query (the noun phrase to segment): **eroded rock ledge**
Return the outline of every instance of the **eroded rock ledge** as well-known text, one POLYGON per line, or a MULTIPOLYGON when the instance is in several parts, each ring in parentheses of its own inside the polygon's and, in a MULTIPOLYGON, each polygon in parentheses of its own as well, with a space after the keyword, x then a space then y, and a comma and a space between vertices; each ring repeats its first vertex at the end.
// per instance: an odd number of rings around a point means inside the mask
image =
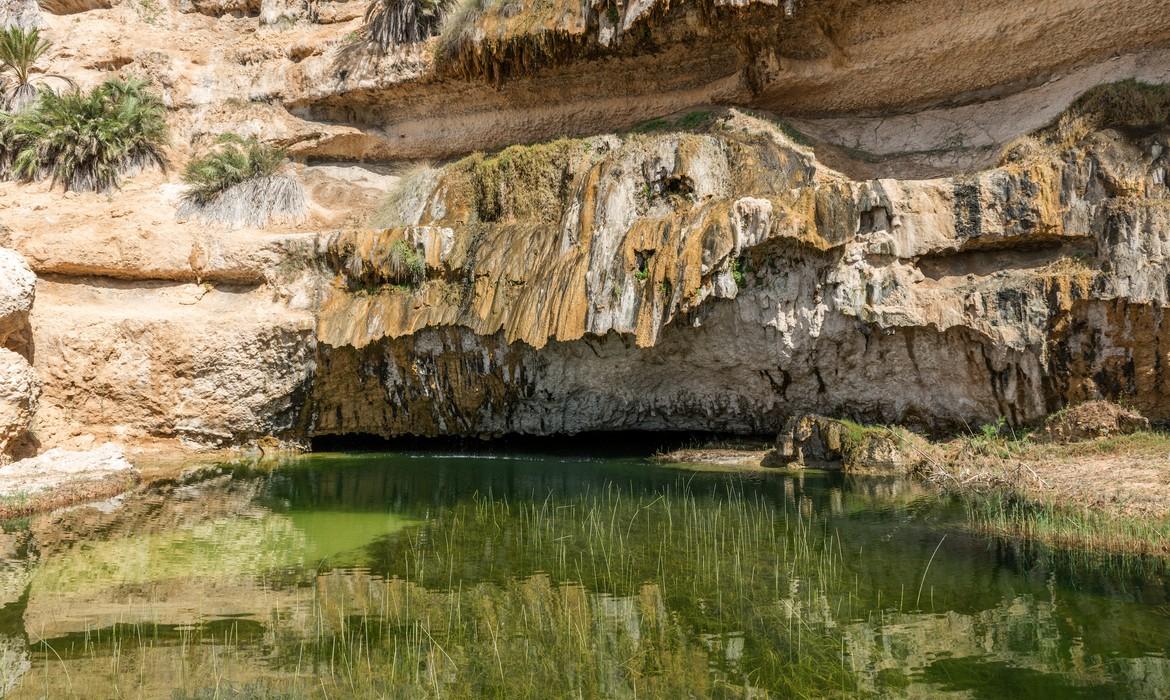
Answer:
POLYGON ((854 181, 824 167, 775 124, 732 112, 695 133, 613 136, 519 148, 421 173, 399 194, 399 225, 384 231, 339 233, 324 244, 336 278, 324 289, 318 323, 318 360, 308 432, 439 435, 685 429, 749 433, 776 432, 787 414, 807 411, 944 431, 995 420, 1029 423, 1072 400, 1125 397, 1154 419, 1170 419, 1166 372, 1167 226, 1166 133, 1093 130, 1048 135, 1023 143, 1002 166, 973 175, 917 181, 854 181), (408 271, 410 253, 426 260, 421 282, 408 271))

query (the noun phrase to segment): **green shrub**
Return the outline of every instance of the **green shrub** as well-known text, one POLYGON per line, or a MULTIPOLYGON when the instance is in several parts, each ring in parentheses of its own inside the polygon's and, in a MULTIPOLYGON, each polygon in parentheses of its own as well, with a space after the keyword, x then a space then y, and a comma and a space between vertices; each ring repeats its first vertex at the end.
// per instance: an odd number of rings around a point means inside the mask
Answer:
POLYGON ((707 110, 698 110, 689 112, 676 118, 661 117, 642 122, 631 128, 634 133, 651 133, 675 130, 680 131, 697 131, 705 129, 712 124, 716 117, 714 112, 707 110))
POLYGON ((7 175, 25 181, 52 178, 52 184, 61 183, 66 190, 107 191, 118 187, 121 177, 152 165, 165 169, 166 159, 162 150, 167 140, 165 109, 160 99, 139 80, 109 80, 87 93, 75 91, 60 95, 43 88, 34 106, 22 112, 0 118, 0 159, 7 175))
POLYGON ((1095 128, 1112 128, 1140 131, 1170 127, 1170 86, 1145 83, 1134 80, 1127 80, 1093 88, 1082 95, 1070 108, 1069 112, 1087 118, 1095 128))
POLYGON ((731 273, 736 286, 741 288, 745 285, 746 277, 740 258, 737 258, 732 260, 730 268, 731 273))
POLYGON ((218 137, 212 150, 189 162, 183 174, 183 180, 188 186, 187 196, 202 204, 209 203, 230 187, 253 179, 272 176, 286 160, 287 154, 283 149, 266 144, 253 137, 244 138, 232 133, 227 133, 218 137))
POLYGON ((425 258, 415 247, 403 239, 393 244, 387 257, 388 277, 397 283, 413 287, 417 286, 425 280, 426 266, 425 258))
POLYGON ((444 16, 453 4, 453 0, 373 0, 367 7, 365 15, 366 29, 371 41, 384 49, 394 46, 422 41, 438 33, 444 16))

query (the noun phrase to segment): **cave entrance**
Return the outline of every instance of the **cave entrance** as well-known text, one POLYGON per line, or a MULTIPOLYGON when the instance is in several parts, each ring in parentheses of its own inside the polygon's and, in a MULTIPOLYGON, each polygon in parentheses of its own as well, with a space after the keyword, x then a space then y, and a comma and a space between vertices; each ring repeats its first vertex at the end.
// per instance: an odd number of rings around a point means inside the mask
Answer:
POLYGON ((659 452, 716 445, 732 448, 759 449, 770 445, 775 436, 748 436, 696 431, 601 431, 566 435, 542 436, 511 434, 486 439, 461 436, 428 437, 408 436, 388 438, 376 435, 359 433, 314 436, 311 440, 312 452, 351 452, 444 451, 455 450, 472 455, 511 454, 535 454, 586 457, 647 457, 659 452))

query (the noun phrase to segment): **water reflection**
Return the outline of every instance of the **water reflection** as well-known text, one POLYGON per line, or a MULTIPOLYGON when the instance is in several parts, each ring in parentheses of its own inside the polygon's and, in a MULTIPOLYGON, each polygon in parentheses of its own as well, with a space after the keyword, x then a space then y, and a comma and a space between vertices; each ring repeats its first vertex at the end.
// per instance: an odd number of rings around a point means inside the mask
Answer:
POLYGON ((1170 697, 1170 588, 1160 569, 1091 566, 964 533, 961 509, 907 481, 822 474, 700 474, 656 468, 641 461, 368 455, 316 457, 262 469, 239 465, 150 486, 109 502, 8 524, 0 543, 0 691, 11 697, 751 697, 880 695, 902 697, 1170 697))

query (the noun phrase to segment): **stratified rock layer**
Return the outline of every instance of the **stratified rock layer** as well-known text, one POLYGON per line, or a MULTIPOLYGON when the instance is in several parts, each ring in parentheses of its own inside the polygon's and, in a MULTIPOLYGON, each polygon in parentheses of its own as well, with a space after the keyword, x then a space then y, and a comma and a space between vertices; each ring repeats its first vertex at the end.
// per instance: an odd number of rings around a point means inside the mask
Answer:
POLYGON ((1152 417, 1169 418, 1162 308, 1168 302, 1166 249, 1170 228, 1164 135, 1127 136, 1113 131, 1089 132, 1067 147, 1046 139, 999 168, 976 174, 922 181, 853 180, 825 168, 773 124, 733 113, 700 132, 608 137, 511 149, 422 173, 398 195, 400 226, 381 232, 346 232, 328 240, 326 255, 337 276, 324 295, 318 322, 319 354, 311 430, 316 433, 443 434, 551 433, 622 429, 775 432, 787 415, 805 411, 952 430, 1006 416, 1013 423, 1030 423, 1073 398, 1126 396, 1152 417), (404 249, 426 259, 426 280, 421 286, 403 275, 404 249))

